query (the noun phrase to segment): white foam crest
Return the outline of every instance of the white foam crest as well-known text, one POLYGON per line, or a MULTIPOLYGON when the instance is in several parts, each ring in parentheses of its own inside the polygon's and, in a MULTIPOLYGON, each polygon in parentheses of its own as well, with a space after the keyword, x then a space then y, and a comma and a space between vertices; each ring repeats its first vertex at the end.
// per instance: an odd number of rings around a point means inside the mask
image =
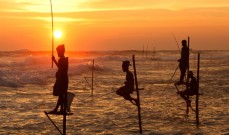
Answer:
MULTIPOLYGON (((79 75, 84 73, 91 72, 91 71, 93 67, 92 61, 91 60, 89 61, 85 62, 87 63, 72 64, 69 65, 69 75, 79 75)), ((97 64, 94 64, 94 70, 97 71, 107 71, 111 70, 107 67, 99 63, 95 63, 97 64)))
POLYGON ((11 87, 20 87, 21 85, 22 84, 18 83, 17 78, 13 76, 7 74, 7 73, 0 71, 0 86, 11 87))
MULTIPOLYGON (((47 79, 51 78, 50 82, 51 80, 52 82, 55 78, 55 73, 57 70, 57 66, 56 68, 55 63, 53 68, 51 68, 51 63, 48 57, 28 57, 24 58, 20 59, 16 59, 19 61, 15 62, 8 62, 10 63, 4 65, 4 68, 1 69, 0 76, 1 74, 0 80, 0 84, 1 86, 12 87, 18 87, 30 84, 44 85, 48 83, 47 79)), ((86 73, 91 72, 92 68, 92 61, 87 59, 74 59, 76 58, 72 59, 71 60, 69 64, 69 76, 80 75, 84 73, 86 73)), ((94 66, 94 70, 97 71, 109 71, 110 69, 106 67, 102 64, 97 62, 94 66)))
POLYGON ((96 60, 103 61, 121 61, 129 59, 129 57, 120 55, 104 55, 106 56, 101 56, 96 58, 96 60))
POLYGON ((8 61, 4 60, 5 59, 0 59, 0 67, 8 67, 9 64, 8 61))
POLYGON ((8 66, 18 67, 25 66, 30 66, 43 65, 50 64, 51 58, 46 56, 28 56, 26 57, 13 59, 13 60, 9 62, 8 66))

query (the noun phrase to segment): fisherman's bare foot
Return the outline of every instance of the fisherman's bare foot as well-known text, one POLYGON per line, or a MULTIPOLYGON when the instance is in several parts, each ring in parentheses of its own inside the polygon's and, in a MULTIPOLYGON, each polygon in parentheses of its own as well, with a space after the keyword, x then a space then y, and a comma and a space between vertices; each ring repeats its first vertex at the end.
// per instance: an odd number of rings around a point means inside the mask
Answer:
POLYGON ((48 112, 48 114, 57 114, 57 110, 53 110, 53 111, 48 112))

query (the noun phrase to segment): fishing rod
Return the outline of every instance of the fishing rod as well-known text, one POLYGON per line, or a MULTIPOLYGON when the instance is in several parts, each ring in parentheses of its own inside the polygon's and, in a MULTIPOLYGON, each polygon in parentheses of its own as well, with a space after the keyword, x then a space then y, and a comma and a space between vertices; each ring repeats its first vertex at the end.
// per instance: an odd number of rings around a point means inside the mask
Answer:
MULTIPOLYGON (((52 29, 52 55, 53 57, 54 44, 54 30, 53 25, 54 27, 53 18, 53 14, 52 1, 50 0, 51 11, 51 15, 52 29)), ((51 66, 53 69, 53 59, 52 62, 52 66, 51 66)))
MULTIPOLYGON (((179 45, 175 36, 171 31, 171 33, 174 39, 175 40, 180 53, 181 53, 181 51, 179 45)), ((169 81, 170 82, 170 80, 171 82, 176 72, 179 67, 179 65, 178 65, 173 74, 169 81)), ((169 83, 168 83, 164 89, 162 93, 162 96, 164 92, 169 84, 169 83)))
POLYGON ((174 39, 175 40, 180 53, 181 53, 181 51, 179 45, 175 36, 173 33, 171 33, 174 39))

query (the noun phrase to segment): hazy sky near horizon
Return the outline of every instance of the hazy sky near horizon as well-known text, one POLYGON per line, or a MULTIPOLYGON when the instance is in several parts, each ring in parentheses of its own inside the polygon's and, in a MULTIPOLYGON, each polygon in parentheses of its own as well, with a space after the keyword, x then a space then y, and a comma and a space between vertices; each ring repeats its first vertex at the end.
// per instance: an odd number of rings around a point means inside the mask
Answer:
MULTIPOLYGON (((63 36, 59 39, 55 39, 55 46, 62 43, 66 44, 66 49, 74 51, 85 50, 131 50, 136 49, 140 50, 144 47, 152 50, 153 48, 167 50, 176 50, 177 46, 172 34, 174 34, 179 44, 182 39, 186 39, 190 35, 190 44, 192 49, 197 50, 229 50, 229 0, 194 0, 190 1, 178 0, 127 0, 123 1, 119 0, 52 0, 54 20, 54 29, 62 30, 63 36)), ((41 50, 51 50, 51 25, 50 0, 41 0, 37 1, 25 0, 0 0, 0 51, 11 50, 27 49, 36 51, 41 50)))

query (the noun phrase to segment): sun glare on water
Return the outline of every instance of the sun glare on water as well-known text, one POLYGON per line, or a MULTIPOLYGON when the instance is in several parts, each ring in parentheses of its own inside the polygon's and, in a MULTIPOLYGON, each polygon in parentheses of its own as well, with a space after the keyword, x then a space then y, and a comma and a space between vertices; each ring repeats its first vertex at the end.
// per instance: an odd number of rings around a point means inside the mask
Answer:
POLYGON ((60 30, 56 30, 54 33, 54 37, 57 38, 61 38, 62 36, 62 32, 60 30))

